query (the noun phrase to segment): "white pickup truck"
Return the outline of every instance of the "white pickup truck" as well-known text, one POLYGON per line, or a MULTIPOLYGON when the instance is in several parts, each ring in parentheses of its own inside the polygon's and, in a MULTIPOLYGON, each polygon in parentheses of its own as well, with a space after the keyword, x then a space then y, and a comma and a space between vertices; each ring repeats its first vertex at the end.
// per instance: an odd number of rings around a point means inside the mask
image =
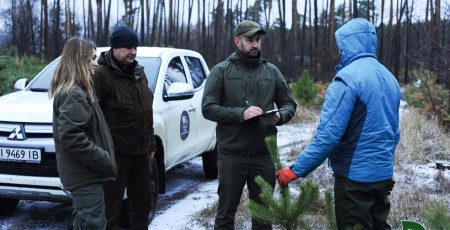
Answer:
MULTIPOLYGON (((165 193, 165 172, 175 166, 201 155, 203 159, 203 168, 207 178, 217 178, 217 154, 215 130, 216 124, 204 118, 201 111, 201 103, 204 86, 209 70, 203 58, 199 53, 189 50, 169 48, 138 47, 136 60, 143 66, 149 83, 149 87, 154 93, 153 111, 154 127, 157 143, 156 159, 152 163, 154 173, 155 191, 152 195, 154 200, 150 218, 154 217, 158 193, 165 193)), ((59 59, 57 59, 45 67, 28 85, 26 79, 20 79, 15 84, 16 92, 0 97, 0 215, 13 211, 17 206, 20 199, 55 201, 70 201, 70 194, 62 190, 56 166, 55 151, 52 133, 52 101, 48 96, 48 89, 52 75, 59 59)), ((124 205, 121 222, 126 226, 127 218, 126 205, 124 205)), ((110 48, 98 48, 96 52, 106 51, 110 48)))

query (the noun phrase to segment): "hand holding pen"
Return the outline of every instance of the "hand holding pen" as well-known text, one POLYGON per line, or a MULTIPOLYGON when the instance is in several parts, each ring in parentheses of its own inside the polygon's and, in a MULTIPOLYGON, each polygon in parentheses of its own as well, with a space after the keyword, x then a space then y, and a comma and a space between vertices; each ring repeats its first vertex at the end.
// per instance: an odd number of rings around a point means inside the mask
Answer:
MULTIPOLYGON (((263 114, 263 110, 259 107, 255 106, 254 107, 250 101, 246 100, 245 102, 247 107, 249 108, 245 109, 243 114, 244 120, 247 120, 263 114)), ((275 125, 280 121, 281 117, 280 113, 278 112, 277 112, 272 115, 265 116, 261 116, 261 119, 273 125, 275 125)))
POLYGON ((244 110, 243 115, 244 120, 247 120, 260 115, 263 113, 262 109, 259 107, 251 105, 253 104, 249 101, 247 100, 245 101, 247 108, 244 110))

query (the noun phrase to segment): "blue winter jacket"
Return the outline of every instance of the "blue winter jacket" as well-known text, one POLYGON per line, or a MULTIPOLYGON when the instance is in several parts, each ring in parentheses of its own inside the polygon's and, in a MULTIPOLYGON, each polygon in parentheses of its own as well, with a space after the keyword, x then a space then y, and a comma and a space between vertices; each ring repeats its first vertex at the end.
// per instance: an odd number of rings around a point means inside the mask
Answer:
POLYGON ((369 183, 387 180, 393 177, 394 152, 400 136, 399 125, 399 106, 401 98, 401 91, 398 83, 394 76, 376 59, 376 52, 377 38, 374 26, 364 19, 353 19, 336 31, 335 35, 341 58, 341 62, 337 67, 337 73, 327 90, 324 103, 321 112, 320 122, 312 142, 299 156, 296 162, 291 167, 295 174, 300 177, 305 177, 328 157, 334 174, 357 182, 369 183))

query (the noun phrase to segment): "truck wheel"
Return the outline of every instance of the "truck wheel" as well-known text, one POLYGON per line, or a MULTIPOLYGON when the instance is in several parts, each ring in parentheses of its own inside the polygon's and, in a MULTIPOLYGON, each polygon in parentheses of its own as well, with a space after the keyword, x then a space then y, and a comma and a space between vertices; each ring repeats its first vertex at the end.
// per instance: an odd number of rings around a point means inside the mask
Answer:
POLYGON ((16 209, 20 200, 15 198, 8 198, 0 197, 0 216, 3 216, 12 212, 16 209))
MULTIPOLYGON (((149 215, 149 224, 150 224, 155 216, 156 212, 156 208, 158 199, 159 189, 159 183, 158 168, 155 160, 151 160, 150 164, 153 172, 151 176, 151 180, 153 187, 152 192, 153 193, 148 195, 152 196, 152 199, 151 197, 152 201, 151 209, 149 215)), ((129 228, 130 226, 129 211, 129 203, 128 199, 124 199, 122 205, 121 214, 120 212, 119 226, 122 228, 129 228)))
POLYGON ((211 179, 217 179, 218 175, 217 155, 217 145, 212 151, 206 152, 202 154, 203 169, 205 174, 206 178, 211 179))

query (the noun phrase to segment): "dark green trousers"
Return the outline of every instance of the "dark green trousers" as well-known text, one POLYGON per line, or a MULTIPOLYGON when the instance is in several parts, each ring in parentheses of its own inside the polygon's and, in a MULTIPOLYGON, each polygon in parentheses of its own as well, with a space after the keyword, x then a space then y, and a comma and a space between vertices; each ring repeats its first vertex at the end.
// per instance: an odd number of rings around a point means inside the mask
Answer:
POLYGON ((73 210, 72 217, 73 215, 73 230, 102 230, 106 228, 105 207, 103 189, 101 184, 91 184, 71 191, 72 202, 73 210))
POLYGON ((126 188, 129 202, 129 206, 130 228, 135 230, 148 229, 149 221, 149 215, 151 208, 151 202, 152 190, 151 177, 152 173, 150 165, 149 156, 145 154, 146 155, 130 156, 116 155, 116 160, 118 168, 118 175, 115 182, 110 182, 104 183, 107 224, 107 229, 112 230, 119 230, 119 220, 125 188, 126 188))
POLYGON ((390 181, 385 181, 373 183, 358 183, 336 175, 334 189, 335 199, 335 210, 337 223, 339 230, 353 229, 357 224, 364 229, 384 229, 391 229, 390 225, 387 223, 387 219, 390 209, 390 202, 388 196, 390 193, 390 181))
MULTIPOLYGON (((246 184, 249 192, 249 198, 257 202, 260 202, 259 195, 261 191, 259 187, 254 180, 257 175, 261 176, 274 187, 275 185, 275 169, 271 157, 267 155, 251 157, 238 155, 227 155, 219 154, 218 159, 219 180, 218 193, 219 197, 218 208, 218 212, 215 221, 214 229, 234 229, 234 224, 235 214, 241 198, 244 187, 246 184)), ((271 229, 271 225, 264 225, 252 219, 252 229, 271 229)))

